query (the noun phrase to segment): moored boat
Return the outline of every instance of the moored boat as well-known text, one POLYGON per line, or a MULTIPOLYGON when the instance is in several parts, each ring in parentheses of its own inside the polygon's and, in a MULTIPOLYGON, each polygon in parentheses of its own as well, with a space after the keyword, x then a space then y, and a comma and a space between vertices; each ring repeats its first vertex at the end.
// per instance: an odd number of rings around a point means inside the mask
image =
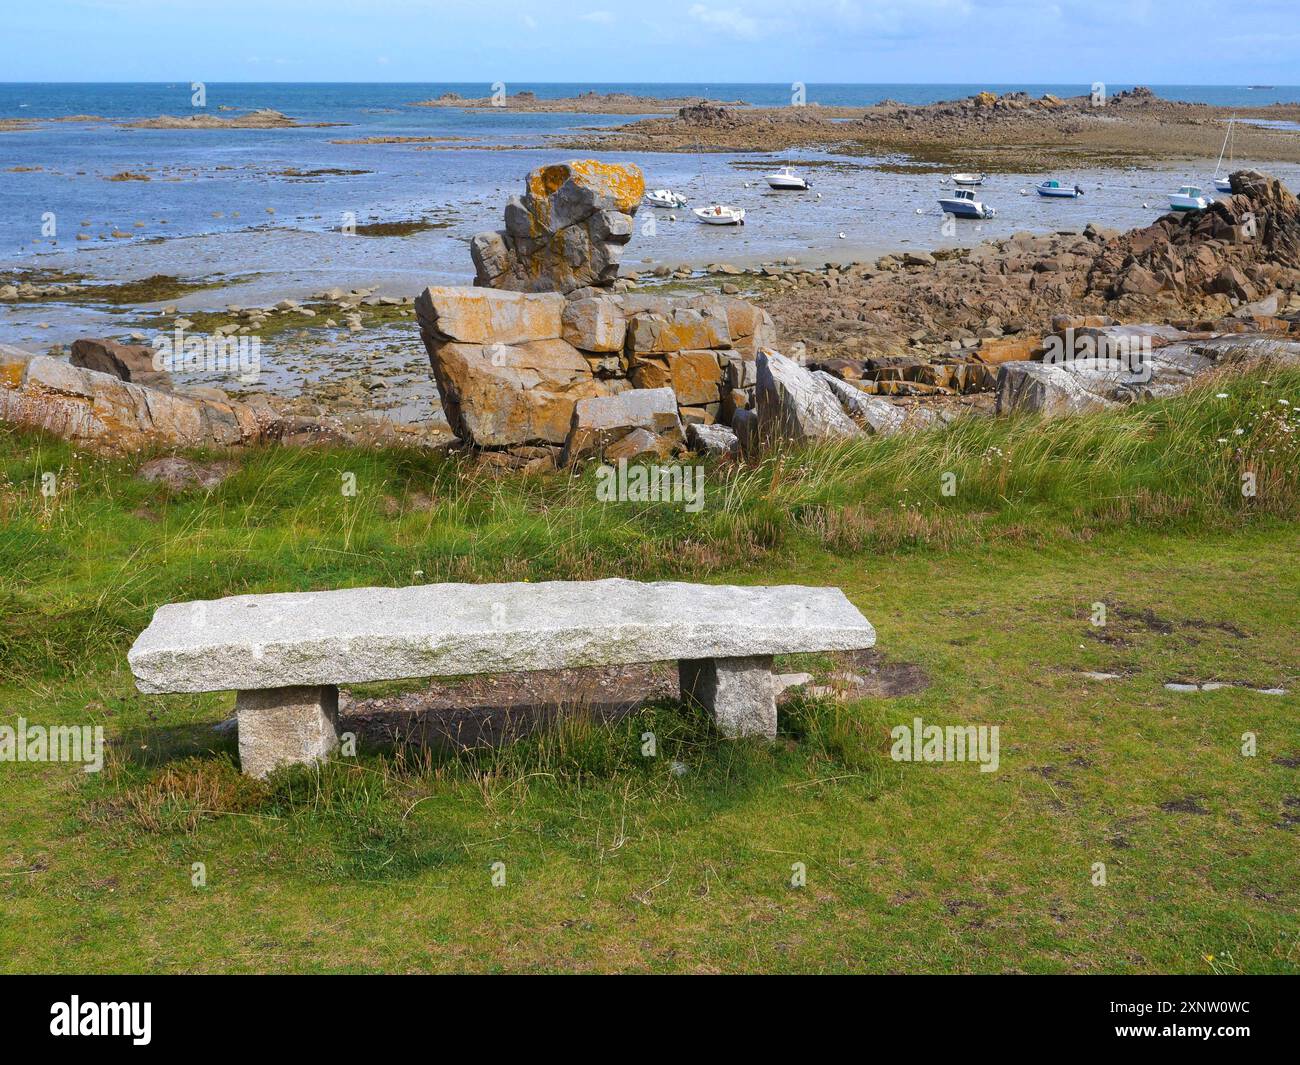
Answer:
POLYGON ((712 225, 743 225, 745 220, 745 210, 721 204, 713 204, 706 207, 695 208, 692 212, 699 221, 712 225))
POLYGON ((995 217, 996 213, 994 208, 977 200, 973 191, 969 189, 959 189, 954 191, 953 196, 940 198, 938 202, 941 208, 945 213, 960 217, 983 219, 995 217))
POLYGON ((1184 185, 1175 193, 1170 195, 1170 209, 1176 211, 1203 210, 1214 202, 1213 198, 1205 196, 1198 186, 1184 185))
POLYGON ((1057 180, 1053 179, 1042 182, 1035 187, 1040 196, 1052 198, 1074 198, 1083 195, 1084 190, 1079 185, 1063 185, 1057 180))
POLYGON ((645 202, 653 207, 674 209, 686 207, 688 201, 686 197, 667 189, 657 189, 645 194, 645 202))
POLYGON ((785 166, 766 176, 766 180, 771 188, 775 190, 807 190, 810 186, 806 179, 795 174, 791 167, 785 166))
POLYGON ((952 175, 952 179, 956 184, 969 186, 980 185, 985 181, 985 175, 981 173, 973 173, 961 172, 952 175))

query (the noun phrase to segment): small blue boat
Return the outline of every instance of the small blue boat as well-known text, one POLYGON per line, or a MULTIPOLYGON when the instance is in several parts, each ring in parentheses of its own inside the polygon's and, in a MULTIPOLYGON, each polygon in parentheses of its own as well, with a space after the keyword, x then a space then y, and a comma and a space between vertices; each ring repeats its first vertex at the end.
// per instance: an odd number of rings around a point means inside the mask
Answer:
POLYGON ((1083 195, 1084 190, 1078 185, 1070 186, 1061 184, 1058 180, 1052 179, 1043 182, 1035 187, 1040 196, 1062 198, 1074 198, 1083 195))

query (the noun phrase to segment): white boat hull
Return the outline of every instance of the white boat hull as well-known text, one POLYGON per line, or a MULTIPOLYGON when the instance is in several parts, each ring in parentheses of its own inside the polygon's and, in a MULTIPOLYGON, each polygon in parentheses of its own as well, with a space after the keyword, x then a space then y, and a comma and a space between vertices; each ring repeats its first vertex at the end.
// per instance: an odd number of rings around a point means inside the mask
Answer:
POLYGON ((697 208, 692 212, 698 220, 708 225, 744 225, 745 213, 742 209, 715 206, 697 208))
POLYGON ((964 218, 984 219, 995 217, 996 213, 995 209, 980 202, 954 199, 939 199, 939 205, 945 213, 964 218))
POLYGON ((1203 210, 1213 203, 1212 199, 1204 196, 1194 197, 1175 195, 1170 198, 1170 209, 1177 212, 1197 210, 1203 210))
POLYGON ((775 190, 791 190, 806 191, 809 187, 807 181, 801 178, 784 178, 768 177, 767 180, 769 187, 775 190))
POLYGON ((982 174, 959 173, 951 176, 953 180, 957 185, 971 186, 982 185, 986 176, 982 174))
POLYGON ((679 209, 685 207, 688 201, 685 197, 667 190, 655 190, 645 195, 645 202, 652 207, 667 209, 679 209))
POLYGON ((1036 186, 1037 191, 1040 196, 1051 198, 1078 198, 1079 192, 1073 188, 1036 186))

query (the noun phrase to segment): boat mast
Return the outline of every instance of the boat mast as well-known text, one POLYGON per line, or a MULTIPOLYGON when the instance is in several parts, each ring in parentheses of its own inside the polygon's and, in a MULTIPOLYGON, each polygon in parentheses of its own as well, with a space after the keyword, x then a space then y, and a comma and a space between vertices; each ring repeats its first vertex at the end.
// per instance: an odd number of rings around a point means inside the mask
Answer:
MULTIPOLYGON (((1218 161, 1216 165, 1215 177, 1217 178, 1222 164, 1224 153, 1228 151, 1232 136, 1233 130, 1233 124, 1235 121, 1235 116, 1229 119, 1228 128, 1218 161)), ((1229 162, 1231 166, 1233 156, 1229 152, 1229 162)))

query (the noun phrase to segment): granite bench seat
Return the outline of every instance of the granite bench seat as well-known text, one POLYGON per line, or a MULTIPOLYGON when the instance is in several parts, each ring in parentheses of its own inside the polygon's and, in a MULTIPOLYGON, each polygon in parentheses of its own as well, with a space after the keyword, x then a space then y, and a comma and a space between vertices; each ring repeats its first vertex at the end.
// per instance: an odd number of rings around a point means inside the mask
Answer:
POLYGON ((773 654, 858 650, 874 645, 874 628, 838 589, 797 586, 747 587, 611 579, 595 581, 489 584, 439 584, 254 595, 163 605, 127 655, 139 689, 147 694, 235 690, 241 764, 245 773, 262 777, 279 765, 308 762, 327 756, 337 745, 338 685, 395 679, 678 661, 682 696, 706 706, 721 732, 730 737, 776 734, 775 690, 771 670, 773 654))

